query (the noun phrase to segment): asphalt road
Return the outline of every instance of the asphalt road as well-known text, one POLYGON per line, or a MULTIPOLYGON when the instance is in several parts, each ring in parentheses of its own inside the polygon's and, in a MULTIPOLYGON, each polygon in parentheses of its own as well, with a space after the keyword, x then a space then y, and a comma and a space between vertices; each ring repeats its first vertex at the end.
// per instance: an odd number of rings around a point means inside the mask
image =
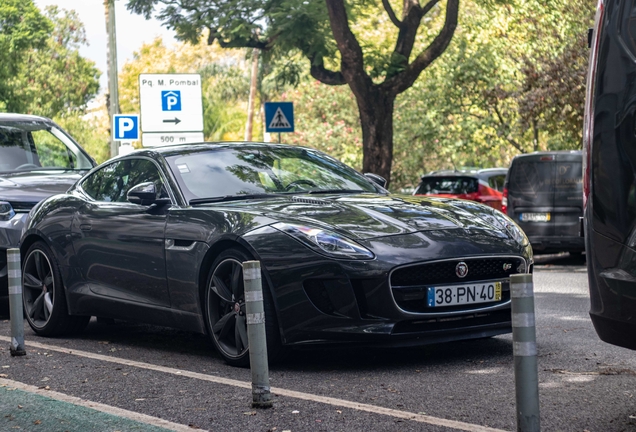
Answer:
MULTIPOLYGON (((177 430, 175 425, 212 430, 253 431, 477 431, 487 427, 511 431, 516 429, 511 335, 475 341, 434 345, 417 349, 382 350, 345 348, 293 351, 284 361, 271 367, 270 378, 274 393, 274 408, 267 410, 251 409, 250 370, 226 366, 205 337, 170 329, 119 322, 110 325, 92 321, 82 337, 48 339, 35 336, 27 325, 25 332, 27 356, 14 358, 9 355, 10 324, 6 315, 0 319, 0 430, 90 430, 75 423, 72 401, 51 412, 38 407, 53 404, 45 398, 49 391, 172 422, 164 428, 177 430), (20 382, 30 387, 14 390, 20 382), (37 387, 43 395, 32 395, 37 387), (6 398, 7 391, 17 392, 6 398)), ((539 257, 534 273, 542 431, 636 431, 636 359, 633 352, 606 344, 597 339, 588 315, 587 274, 582 260, 566 257, 539 257)), ((161 430, 159 424, 148 425, 148 417, 111 423, 96 415, 86 414, 106 430, 161 430)))

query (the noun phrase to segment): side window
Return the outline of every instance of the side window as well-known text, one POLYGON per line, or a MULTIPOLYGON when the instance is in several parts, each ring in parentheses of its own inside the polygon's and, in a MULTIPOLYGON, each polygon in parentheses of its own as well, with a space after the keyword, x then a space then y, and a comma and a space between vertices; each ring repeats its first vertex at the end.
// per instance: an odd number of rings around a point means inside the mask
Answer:
POLYGON ((629 0, 625 2, 624 8, 621 14, 619 33, 625 44, 630 50, 632 55, 636 57, 636 0, 629 0))
POLYGON ((154 182, 159 190, 163 190, 165 192, 159 171, 152 161, 144 159, 127 159, 110 164, 97 171, 83 181, 81 185, 85 192, 92 198, 97 201, 108 202, 127 202, 127 193, 130 188, 138 184, 146 182, 154 182))
POLYGON ((92 198, 97 201, 111 201, 110 197, 105 194, 106 190, 113 187, 111 186, 116 182, 115 173, 121 162, 115 162, 104 167, 87 177, 81 184, 82 189, 92 198))
POLYGON ((76 158, 74 154, 70 152, 67 146, 61 141, 47 130, 37 130, 29 133, 32 141, 37 151, 39 162, 42 167, 52 167, 73 169, 76 165, 76 158))
POLYGON ((35 150, 26 138, 26 133, 16 128, 4 127, 0 127, 0 171, 9 171, 19 169, 23 166, 40 166, 35 154, 35 150))
POLYGON ((489 178, 488 181, 490 187, 502 193, 505 180, 505 175, 496 175, 489 178))

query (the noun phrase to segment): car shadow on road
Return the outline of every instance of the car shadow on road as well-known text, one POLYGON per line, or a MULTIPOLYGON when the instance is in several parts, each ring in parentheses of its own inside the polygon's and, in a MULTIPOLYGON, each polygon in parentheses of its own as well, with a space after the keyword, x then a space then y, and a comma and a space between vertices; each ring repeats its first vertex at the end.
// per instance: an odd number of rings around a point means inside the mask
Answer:
POLYGON ((285 360, 273 366, 276 370, 287 371, 321 372, 327 370, 354 370, 358 371, 379 369, 386 370, 420 367, 435 367, 440 365, 463 364, 470 362, 480 363, 485 361, 504 364, 512 363, 512 342, 509 336, 500 336, 490 338, 433 344, 419 347, 405 348, 345 347, 346 346, 292 349, 285 360))

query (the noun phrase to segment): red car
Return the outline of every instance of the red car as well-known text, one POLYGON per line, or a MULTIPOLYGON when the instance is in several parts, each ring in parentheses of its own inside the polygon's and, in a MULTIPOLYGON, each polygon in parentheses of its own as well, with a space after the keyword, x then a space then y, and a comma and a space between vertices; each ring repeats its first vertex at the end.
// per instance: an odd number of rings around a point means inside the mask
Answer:
POLYGON ((482 203, 501 211, 502 196, 503 188, 507 171, 507 168, 491 168, 489 169, 471 169, 436 171, 422 176, 420 183, 412 195, 421 195, 463 199, 470 200, 482 203))

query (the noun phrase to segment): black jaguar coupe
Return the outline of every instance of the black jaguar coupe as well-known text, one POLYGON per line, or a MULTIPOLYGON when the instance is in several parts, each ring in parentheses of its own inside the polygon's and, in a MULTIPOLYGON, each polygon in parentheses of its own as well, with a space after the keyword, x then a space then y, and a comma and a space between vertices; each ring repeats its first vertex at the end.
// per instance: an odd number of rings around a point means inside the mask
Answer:
POLYGON ((532 252, 526 237, 515 223, 497 210, 470 201, 391 195, 378 184, 378 176, 365 176, 330 157, 308 148, 252 143, 213 143, 145 149, 107 161, 84 176, 68 192, 43 201, 31 212, 21 240, 26 318, 34 331, 43 336, 82 331, 92 316, 135 321, 207 333, 225 361, 236 366, 249 363, 242 262, 255 259, 261 261, 268 347, 271 360, 286 346, 323 343, 362 344, 380 346, 407 346, 492 336, 511 332, 509 276, 532 271, 532 252))

